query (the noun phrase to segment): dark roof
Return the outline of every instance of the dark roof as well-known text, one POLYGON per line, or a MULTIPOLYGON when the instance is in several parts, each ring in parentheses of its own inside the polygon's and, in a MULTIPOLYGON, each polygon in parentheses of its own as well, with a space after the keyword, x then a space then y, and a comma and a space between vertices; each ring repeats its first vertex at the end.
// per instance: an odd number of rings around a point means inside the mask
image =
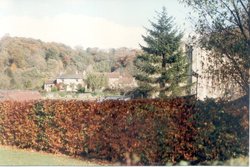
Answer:
POLYGON ((6 100, 13 101, 24 101, 37 100, 42 99, 42 98, 41 94, 37 91, 21 90, 0 90, 0 101, 8 101, 6 100))
POLYGON ((60 76, 56 78, 59 79, 81 79, 84 77, 82 75, 78 74, 62 74, 64 75, 60 75, 60 76))

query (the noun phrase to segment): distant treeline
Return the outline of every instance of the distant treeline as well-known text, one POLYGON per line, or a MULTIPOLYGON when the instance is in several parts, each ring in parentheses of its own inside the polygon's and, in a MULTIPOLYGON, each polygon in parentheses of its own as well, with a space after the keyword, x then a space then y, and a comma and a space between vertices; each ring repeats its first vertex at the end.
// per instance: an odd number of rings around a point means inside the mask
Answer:
POLYGON ((89 73, 96 72, 105 72, 120 71, 126 73, 133 74, 134 70, 133 63, 133 59, 140 50, 124 48, 102 50, 98 48, 88 48, 84 49, 80 47, 72 48, 63 44, 51 42, 47 43, 40 40, 30 39, 32 38, 13 37, 5 36, 0 41, 0 76, 1 80, 0 85, 0 89, 41 89, 45 80, 52 79, 61 73, 75 73, 77 72, 81 73, 85 71, 89 73))

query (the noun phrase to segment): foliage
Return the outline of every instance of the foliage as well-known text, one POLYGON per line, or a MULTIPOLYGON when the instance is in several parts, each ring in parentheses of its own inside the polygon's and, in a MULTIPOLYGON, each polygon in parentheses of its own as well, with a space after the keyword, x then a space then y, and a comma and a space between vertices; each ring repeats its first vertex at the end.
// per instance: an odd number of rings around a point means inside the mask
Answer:
MULTIPOLYGON (((196 30, 199 34, 199 42, 205 49, 209 51, 209 58, 212 62, 209 66, 209 72, 218 78, 221 83, 226 82, 232 80, 238 84, 245 93, 245 94, 249 94, 248 78, 249 80, 250 54, 250 28, 249 24, 250 20, 250 4, 249 0, 208 0, 204 1, 196 0, 179 0, 182 2, 193 8, 193 13, 198 16, 196 23, 196 30)), ((193 21, 196 16, 191 16, 193 21)))
POLYGON ((66 97, 67 93, 68 92, 63 91, 59 91, 58 94, 60 97, 66 97))
POLYGON ((164 165, 170 163, 176 163, 182 160, 188 161, 194 164, 210 159, 221 160, 248 153, 248 110, 243 107, 241 111, 222 112, 223 105, 211 101, 195 103, 194 99, 190 98, 177 98, 175 99, 163 100, 149 99, 125 101, 105 101, 101 103, 69 100, 69 101, 52 100, 32 101, 22 103, 8 101, 4 102, 0 102, 0 143, 6 145, 13 145, 23 148, 30 148, 55 153, 59 152, 64 154, 85 156, 116 161, 126 162, 128 158, 137 159, 136 163, 142 165, 164 165))
POLYGON ((58 88, 56 87, 52 87, 51 90, 51 92, 57 92, 58 90, 58 88))
POLYGON ((0 72, 0 77, 2 81, 6 81, 4 82, 0 82, 0 88, 5 89, 9 87, 9 81, 10 83, 9 78, 9 77, 1 73, 0 72))
POLYGON ((152 95, 152 88, 153 90, 152 86, 149 85, 144 83, 140 83, 139 87, 135 88, 132 90, 127 92, 127 94, 128 94, 134 98, 136 99, 139 98, 150 98, 152 95))
MULTIPOLYGON (((232 106, 228 107, 225 107, 225 104, 221 102, 216 103, 213 99, 206 99, 206 102, 197 102, 196 107, 198 111, 194 116, 196 122, 195 127, 198 131, 197 132, 198 135, 195 138, 198 148, 196 152, 197 159, 196 163, 199 162, 214 160, 218 160, 223 161, 232 158, 238 157, 239 153, 240 154, 248 155, 249 149, 247 146, 249 142, 249 136, 248 132, 249 128, 249 120, 246 116, 250 114, 247 107, 243 105, 237 109, 232 110, 232 106)), ((246 97, 244 100, 248 100, 246 97)))
POLYGON ((127 62, 124 66, 120 66, 120 57, 129 57, 128 61, 132 62, 136 51, 125 48, 119 49, 114 49, 111 51, 106 51, 95 48, 93 53, 86 50, 77 48, 73 49, 63 44, 57 43, 46 43, 36 39, 17 37, 11 37, 5 36, 0 41, 0 76, 3 82, 0 83, 0 89, 42 89, 43 83, 49 80, 54 79, 61 73, 75 73, 77 70, 80 74, 86 71, 90 73, 97 72, 110 72, 112 68, 116 70, 125 69, 123 73, 129 73, 133 67, 131 67, 131 63, 127 62), (93 69, 89 70, 92 65, 93 69))
POLYGON ((142 36, 147 45, 148 46, 140 46, 144 52, 135 59, 135 65, 140 73, 134 75, 139 82, 140 90, 143 91, 144 89, 144 94, 160 92, 160 97, 182 95, 184 90, 187 86, 186 82, 187 76, 187 62, 180 48, 181 43, 181 39, 183 35, 178 31, 173 22, 173 18, 168 16, 165 8, 163 8, 162 12, 158 14, 156 23, 150 22, 152 26, 152 29, 147 29, 148 35, 146 36, 142 36), (182 83, 186 86, 181 86, 182 83))
POLYGON ((80 87, 79 89, 78 87, 77 93, 85 93, 85 88, 84 87, 80 87))
POLYGON ((110 62, 106 61, 103 61, 95 63, 95 66, 93 67, 95 71, 100 72, 111 72, 111 67, 110 62))
POLYGON ((108 82, 107 77, 103 74, 93 73, 89 73, 87 76, 86 82, 88 87, 89 88, 93 90, 91 91, 93 91, 107 87, 108 82))

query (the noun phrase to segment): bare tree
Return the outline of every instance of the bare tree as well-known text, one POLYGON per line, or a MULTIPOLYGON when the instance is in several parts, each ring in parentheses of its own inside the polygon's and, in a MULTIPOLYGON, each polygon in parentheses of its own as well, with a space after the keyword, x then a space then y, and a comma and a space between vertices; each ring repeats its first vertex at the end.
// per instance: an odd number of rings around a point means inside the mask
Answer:
POLYGON ((214 62, 212 64, 209 68, 210 73, 219 77, 221 82, 227 82, 230 80, 234 80, 240 87, 245 94, 249 94, 249 89, 248 82, 249 78, 250 60, 250 0, 180 0, 180 2, 184 3, 193 8, 198 17, 193 16, 189 17, 195 22, 196 31, 199 33, 199 41, 202 47, 210 51, 210 60, 214 62), (215 64, 219 69, 214 68, 215 64))

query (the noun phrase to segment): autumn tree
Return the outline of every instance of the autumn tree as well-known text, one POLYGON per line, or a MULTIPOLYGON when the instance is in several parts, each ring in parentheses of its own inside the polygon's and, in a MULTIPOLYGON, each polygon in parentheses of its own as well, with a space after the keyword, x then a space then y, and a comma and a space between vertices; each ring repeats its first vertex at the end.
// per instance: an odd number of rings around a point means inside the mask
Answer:
POLYGON ((193 13, 197 13, 195 15, 191 15, 191 19, 194 21, 196 19, 195 25, 196 31, 199 35, 198 41, 200 45, 204 48, 209 51, 209 59, 214 63, 211 63, 208 69, 208 72, 217 77, 221 83, 226 82, 233 81, 237 83, 241 89, 245 94, 249 94, 249 86, 248 86, 250 63, 250 0, 208 0, 204 1, 196 0, 179 0, 182 2, 193 8, 193 13), (198 15, 198 18, 195 17, 198 15))
POLYGON ((89 73, 87 76, 86 82, 88 87, 89 88, 93 91, 95 91, 95 90, 107 87, 108 81, 107 77, 103 74, 93 73, 89 73))
POLYGON ((176 26, 175 26, 173 17, 168 16, 165 8, 163 6, 162 12, 157 13, 156 22, 150 21, 152 29, 146 29, 148 33, 146 36, 142 36, 147 46, 141 46, 143 53, 138 56, 134 62, 135 65, 138 70, 138 72, 135 76, 139 84, 139 88, 141 92, 145 96, 151 96, 159 93, 160 97, 181 95, 187 86, 186 82, 187 76, 187 65, 186 58, 183 54, 180 48, 183 35, 180 31, 178 31, 176 26))

